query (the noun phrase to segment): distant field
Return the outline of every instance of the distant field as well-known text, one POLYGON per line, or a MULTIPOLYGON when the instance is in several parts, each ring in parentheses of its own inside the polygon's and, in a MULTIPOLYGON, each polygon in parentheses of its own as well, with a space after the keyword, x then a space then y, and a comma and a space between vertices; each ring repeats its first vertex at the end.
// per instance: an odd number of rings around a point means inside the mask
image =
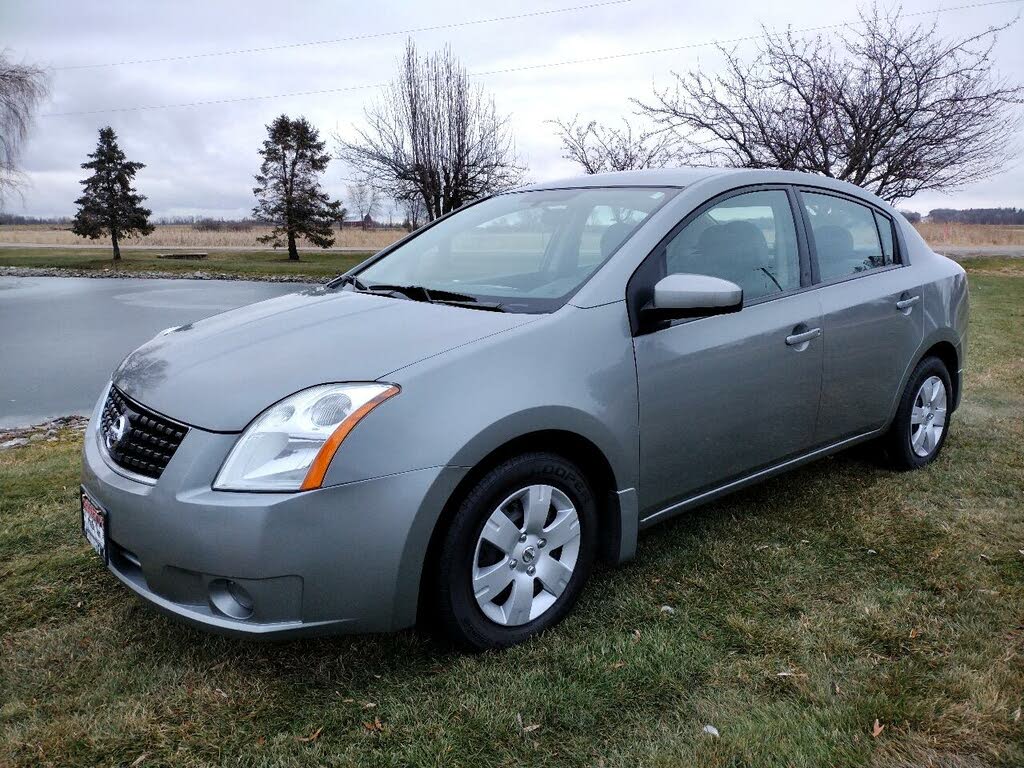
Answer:
POLYGON ((922 222, 915 225, 919 232, 930 245, 978 246, 982 245, 997 246, 1024 246, 1024 226, 926 223, 922 222))
MULTIPOLYGON (((241 250, 273 250, 257 242, 257 238, 269 231, 269 227, 256 227, 243 231, 199 231, 188 225, 158 225, 154 233, 144 238, 134 238, 122 244, 122 248, 135 246, 200 249, 207 248, 237 248, 241 250)), ((992 246, 1006 245, 1024 246, 1024 226, 948 224, 920 223, 915 227, 931 245, 992 246)), ((92 241, 78 237, 68 229, 50 225, 0 225, 0 244, 109 247, 109 241, 103 239, 92 241)), ((371 252, 385 247, 406 234, 404 230, 399 228, 366 230, 353 226, 336 232, 335 248, 365 248, 371 252)))
MULTIPOLYGON (((157 225, 153 234, 143 238, 134 238, 122 242, 122 246, 159 246, 171 248, 185 248, 228 247, 243 249, 271 249, 258 242, 257 238, 268 233, 271 228, 257 226, 241 231, 200 231, 189 225, 157 225)), ((90 240, 79 237, 66 228, 50 225, 0 225, 0 243, 51 245, 55 246, 82 245, 109 246, 109 239, 90 240)), ((404 230, 396 228, 392 229, 363 230, 357 226, 347 226, 341 231, 336 230, 335 247, 365 248, 369 251, 375 251, 395 241, 405 234, 404 230)))
MULTIPOLYGON (((133 239, 122 245, 122 261, 116 265, 112 262, 109 242, 81 240, 69 231, 47 226, 0 226, 0 266, 94 272, 135 272, 202 273, 256 278, 286 276, 315 279, 340 274, 405 234, 403 229, 374 230, 346 229, 338 233, 336 249, 300 248, 300 262, 288 262, 286 251, 256 244, 256 238, 268 229, 255 227, 248 231, 198 231, 187 225, 161 225, 149 238, 133 239), (158 258, 165 248, 167 253, 185 250, 206 252, 207 258, 200 260, 179 260, 158 258)), ((986 257, 1018 255, 1024 246, 1024 226, 918 224, 918 229, 931 246, 983 250, 986 257)), ((535 252, 541 247, 533 240, 510 235, 503 238, 503 249, 508 255, 535 252)), ((589 264, 599 259, 599 240, 591 234, 586 234, 580 260, 589 264)), ((488 260, 494 256, 495 243, 492 237, 487 239, 488 260)), ((472 245, 471 240, 463 240, 462 247, 472 245)))

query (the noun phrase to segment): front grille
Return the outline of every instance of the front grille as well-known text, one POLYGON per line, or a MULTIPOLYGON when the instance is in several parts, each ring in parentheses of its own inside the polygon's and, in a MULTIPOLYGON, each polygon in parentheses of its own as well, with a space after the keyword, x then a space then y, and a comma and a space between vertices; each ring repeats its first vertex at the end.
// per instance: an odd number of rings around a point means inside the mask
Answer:
POLYGON ((152 412, 128 398, 112 385, 102 413, 99 437, 114 463, 127 470, 154 480, 159 478, 187 433, 188 428, 152 412), (127 419, 127 428, 120 440, 116 439, 117 425, 121 415, 127 419))

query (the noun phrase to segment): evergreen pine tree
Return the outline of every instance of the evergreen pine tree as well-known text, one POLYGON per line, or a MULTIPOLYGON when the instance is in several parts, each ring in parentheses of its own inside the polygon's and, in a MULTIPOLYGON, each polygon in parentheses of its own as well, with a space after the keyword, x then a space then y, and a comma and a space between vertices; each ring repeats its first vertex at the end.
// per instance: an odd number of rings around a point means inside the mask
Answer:
POLYGON ((303 117, 292 120, 283 114, 267 127, 268 136, 259 152, 263 159, 254 190, 258 205, 253 210, 254 217, 271 222, 274 227, 273 232, 259 238, 260 242, 271 243, 276 249, 286 242, 290 261, 298 261, 296 238, 303 237, 319 247, 326 248, 334 244, 332 225, 341 215, 340 202, 334 201, 320 188, 319 177, 326 169, 331 159, 316 129, 303 117))
POLYGON ((136 173, 146 165, 128 160, 117 144, 117 137, 110 126, 100 129, 96 151, 88 155, 90 161, 82 164, 81 168, 93 170, 93 174, 81 182, 84 188, 83 195, 75 201, 78 209, 73 221, 72 231, 79 236, 95 239, 107 235, 111 238, 114 261, 121 260, 119 242, 121 238, 150 234, 154 230, 148 219, 151 211, 140 204, 146 199, 131 186, 136 173))

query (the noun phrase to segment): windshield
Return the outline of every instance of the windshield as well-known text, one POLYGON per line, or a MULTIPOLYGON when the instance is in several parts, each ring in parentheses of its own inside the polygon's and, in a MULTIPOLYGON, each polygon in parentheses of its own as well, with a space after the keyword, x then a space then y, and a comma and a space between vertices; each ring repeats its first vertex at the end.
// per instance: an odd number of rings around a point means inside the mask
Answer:
POLYGON ((675 193, 676 189, 619 187, 530 191, 504 194, 483 201, 446 218, 360 271, 357 278, 371 291, 376 286, 417 286, 432 291, 455 293, 473 301, 490 303, 510 312, 548 312, 559 308, 640 225, 675 193))

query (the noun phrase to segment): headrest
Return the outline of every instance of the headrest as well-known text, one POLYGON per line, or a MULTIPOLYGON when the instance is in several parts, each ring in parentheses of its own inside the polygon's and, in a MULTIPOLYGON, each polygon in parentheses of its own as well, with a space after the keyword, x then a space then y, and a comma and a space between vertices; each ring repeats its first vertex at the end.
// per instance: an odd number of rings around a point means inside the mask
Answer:
POLYGON ((636 225, 629 223, 617 223, 606 228, 601 238, 600 244, 600 248, 602 260, 607 258, 625 239, 636 225))
POLYGON ((854 243, 852 235, 846 228, 835 225, 827 225, 813 230, 815 242, 818 250, 825 253, 834 258, 847 258, 853 255, 854 249, 854 243))
POLYGON ((768 251, 764 235, 758 227, 748 221, 735 221, 710 226, 702 232, 698 240, 697 248, 702 257, 713 259, 718 263, 731 265, 737 267, 749 267, 756 268, 764 265, 768 251))

